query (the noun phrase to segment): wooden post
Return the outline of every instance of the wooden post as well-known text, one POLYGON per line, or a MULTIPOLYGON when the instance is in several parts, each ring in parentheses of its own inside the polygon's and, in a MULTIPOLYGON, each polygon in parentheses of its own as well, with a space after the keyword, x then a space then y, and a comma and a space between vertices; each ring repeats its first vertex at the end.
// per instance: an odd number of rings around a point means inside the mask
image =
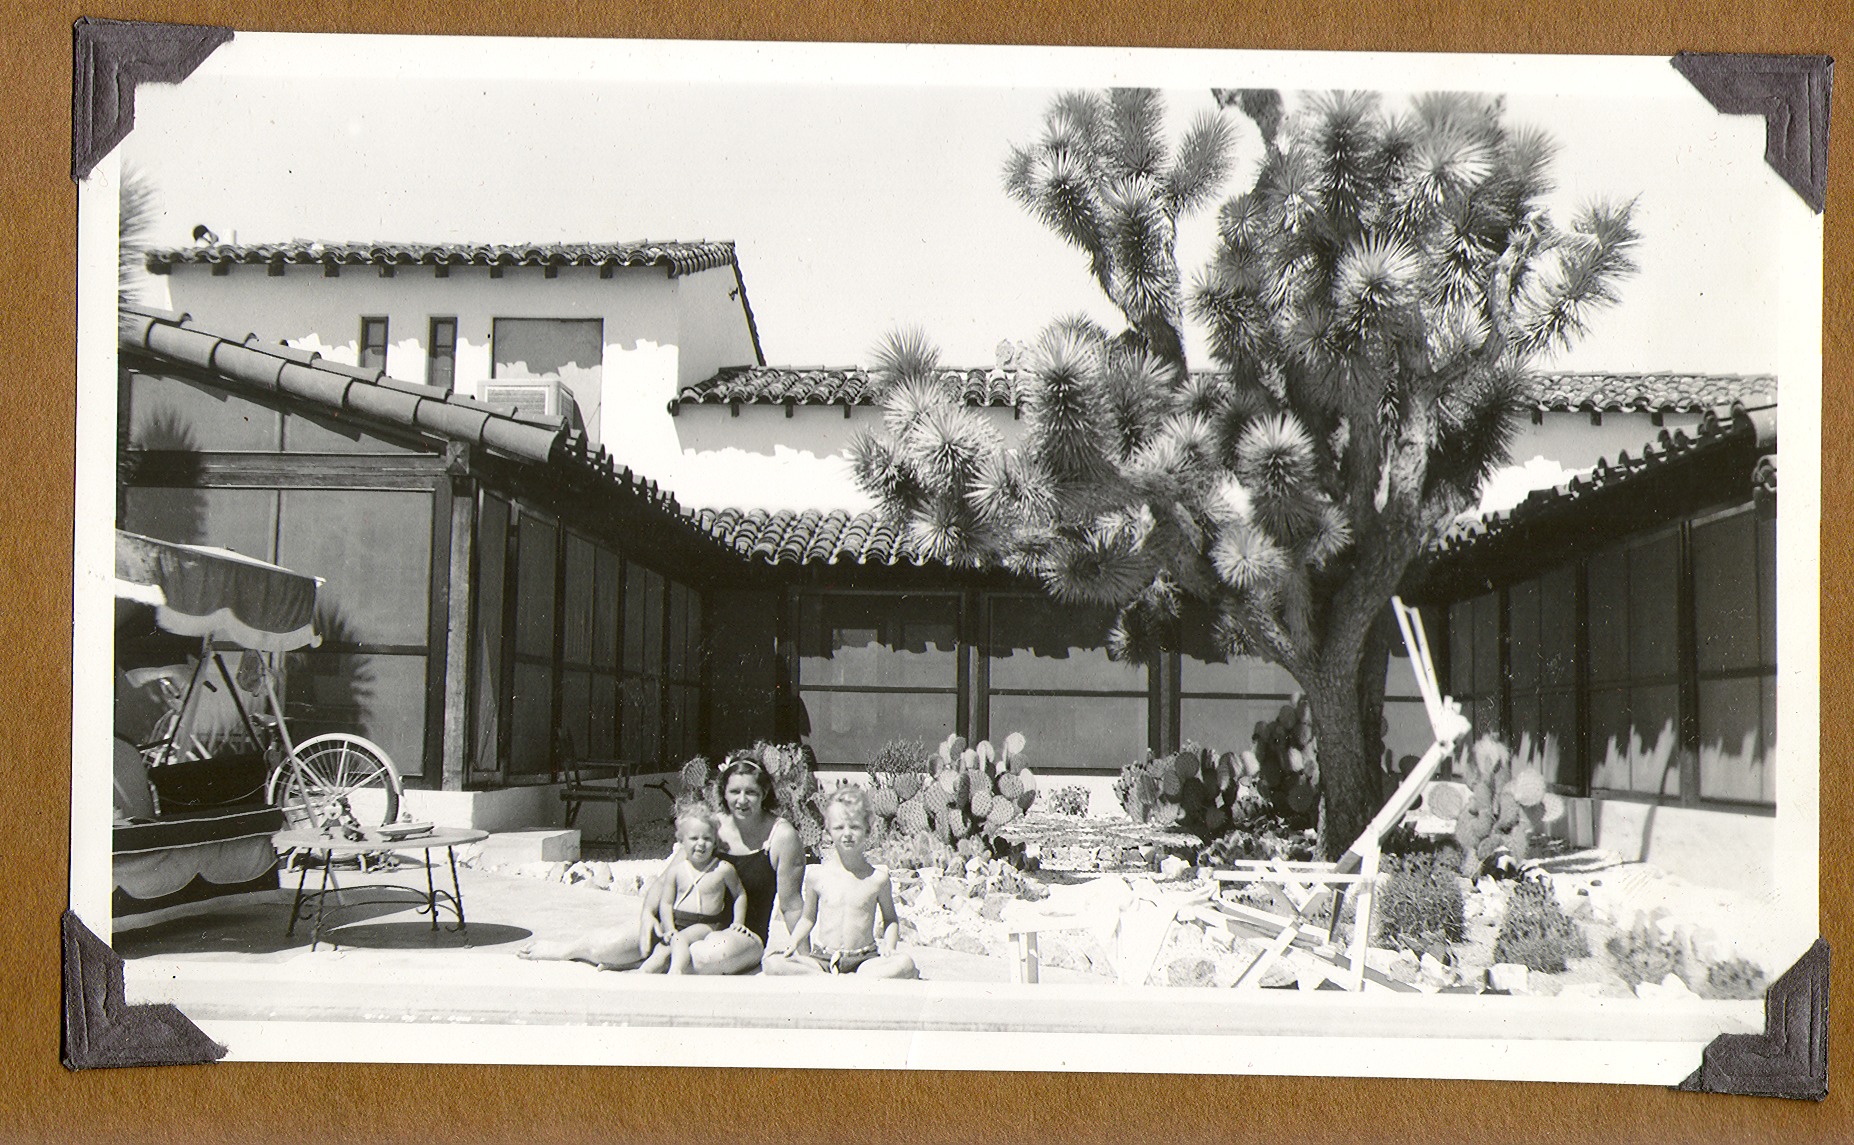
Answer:
POLYGON ((441 790, 462 791, 466 781, 471 731, 469 716, 469 675, 470 629, 473 601, 473 560, 476 500, 474 483, 465 478, 453 478, 453 495, 450 500, 450 533, 448 551, 449 589, 447 607, 447 635, 443 645, 444 673, 442 727, 441 790))

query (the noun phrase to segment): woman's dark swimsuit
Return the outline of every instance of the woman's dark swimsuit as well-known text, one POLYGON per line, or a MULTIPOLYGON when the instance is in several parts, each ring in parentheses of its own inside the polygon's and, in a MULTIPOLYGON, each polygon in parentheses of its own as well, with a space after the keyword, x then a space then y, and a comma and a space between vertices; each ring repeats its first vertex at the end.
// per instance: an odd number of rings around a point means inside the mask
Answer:
POLYGON ((777 876, 771 859, 763 846, 757 850, 739 854, 724 851, 723 856, 733 865, 742 885, 746 900, 745 926, 765 945, 769 937, 771 916, 777 899, 777 876))

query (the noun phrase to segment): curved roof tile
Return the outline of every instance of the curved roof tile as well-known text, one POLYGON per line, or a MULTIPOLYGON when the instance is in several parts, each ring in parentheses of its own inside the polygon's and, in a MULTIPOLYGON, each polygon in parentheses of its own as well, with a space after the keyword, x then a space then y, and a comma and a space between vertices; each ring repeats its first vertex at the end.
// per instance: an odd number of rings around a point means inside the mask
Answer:
MULTIPOLYGON (((1671 462, 1739 440, 1752 439, 1761 447, 1774 449, 1776 438, 1776 405, 1770 404, 1749 408, 1739 403, 1709 410, 1693 432, 1665 429, 1634 458, 1625 450, 1613 460, 1603 459, 1590 471, 1556 487, 1533 492, 1513 508, 1483 517, 1462 518, 1451 525, 1432 551, 1441 556, 1455 556, 1517 526, 1552 513, 1562 512, 1571 504, 1645 474, 1651 474, 1671 462)), ((1765 462, 1759 461, 1759 473, 1746 475, 1756 486, 1761 480, 1765 462)), ((1774 453, 1768 457, 1774 486, 1774 453)))
POLYGON ((320 264, 398 266, 424 265, 505 266, 662 266, 675 276, 737 264, 732 241, 649 241, 605 243, 498 244, 379 242, 331 242, 293 240, 279 243, 234 244, 224 243, 150 250, 144 258, 149 271, 163 274, 177 264, 320 264))
MULTIPOLYGON (((1535 375, 1538 387, 1537 409, 1548 412, 1697 412, 1736 403, 1751 407, 1775 401, 1777 380, 1772 375, 1664 373, 1543 373, 1535 375)), ((761 367, 726 368, 708 380, 682 388, 671 406, 672 413, 682 404, 740 404, 871 405, 878 403, 881 386, 865 367, 761 367)), ((1013 407, 1026 398, 1032 377, 1029 371, 992 368, 942 369, 941 379, 955 388, 968 406, 1013 407)))
POLYGON ((871 565, 926 564, 902 539, 900 531, 873 511, 766 510, 704 509, 692 514, 700 529, 736 554, 772 565, 832 564, 849 563, 871 565))

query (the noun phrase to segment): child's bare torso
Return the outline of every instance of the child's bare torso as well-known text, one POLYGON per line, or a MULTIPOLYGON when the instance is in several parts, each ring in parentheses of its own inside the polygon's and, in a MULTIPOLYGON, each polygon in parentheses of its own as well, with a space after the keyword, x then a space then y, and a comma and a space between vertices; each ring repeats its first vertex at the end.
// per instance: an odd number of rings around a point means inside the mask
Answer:
POLYGON ((686 859, 679 861, 675 876, 674 909, 694 914, 716 915, 723 912, 728 904, 724 861, 717 856, 706 869, 697 868, 686 859))
POLYGON ((876 916, 882 890, 889 885, 890 872, 885 866, 874 866, 867 875, 860 876, 834 861, 807 868, 805 875, 816 892, 818 905, 816 921, 809 938, 813 950, 829 952, 862 950, 874 945, 876 916))

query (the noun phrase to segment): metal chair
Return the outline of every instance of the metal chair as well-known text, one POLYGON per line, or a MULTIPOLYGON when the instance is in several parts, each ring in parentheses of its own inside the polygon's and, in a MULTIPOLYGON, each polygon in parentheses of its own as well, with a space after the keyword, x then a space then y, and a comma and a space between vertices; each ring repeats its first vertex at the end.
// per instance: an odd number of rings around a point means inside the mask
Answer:
POLYGON ((614 808, 615 830, 613 837, 598 839, 584 836, 583 843, 617 846, 622 854, 629 854, 631 848, 624 808, 637 794, 633 781, 635 768, 631 762, 620 760, 590 760, 580 758, 569 733, 563 729, 557 732, 555 743, 556 762, 565 773, 565 782, 558 796, 565 805, 564 825, 572 829, 582 808, 588 803, 609 804, 614 808), (588 778, 588 771, 598 772, 602 778, 588 778), (612 778, 603 778, 608 772, 612 778))

